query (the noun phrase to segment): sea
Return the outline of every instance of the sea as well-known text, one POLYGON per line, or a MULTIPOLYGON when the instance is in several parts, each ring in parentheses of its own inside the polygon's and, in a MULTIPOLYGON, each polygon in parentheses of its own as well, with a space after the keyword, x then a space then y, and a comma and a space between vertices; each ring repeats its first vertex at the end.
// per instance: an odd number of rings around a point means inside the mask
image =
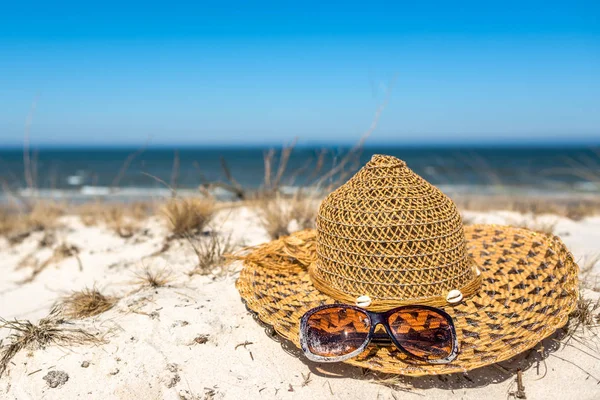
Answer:
MULTIPOLYGON (((271 165, 273 181, 277 174, 282 154, 281 148, 253 147, 193 147, 175 148, 158 147, 154 148, 45 148, 28 151, 29 162, 24 163, 24 149, 0 149, 0 177, 3 189, 0 200, 5 201, 10 197, 37 197, 83 201, 92 199, 141 200, 170 196, 173 189, 183 194, 197 193, 201 186, 209 187, 216 197, 226 199, 235 197, 225 188, 232 183, 250 189, 256 189, 264 185, 265 159, 272 151, 271 165)), ((281 189, 291 192, 303 187, 325 182, 320 179, 324 174, 343 163, 342 173, 329 178, 330 183, 340 183, 368 161, 375 153, 395 156, 406 161, 409 167, 435 185, 448 193, 513 194, 523 192, 542 195, 600 195, 600 149, 590 147, 421 147, 383 146, 365 146, 358 151, 345 147, 297 147, 292 149, 280 182, 281 189)))

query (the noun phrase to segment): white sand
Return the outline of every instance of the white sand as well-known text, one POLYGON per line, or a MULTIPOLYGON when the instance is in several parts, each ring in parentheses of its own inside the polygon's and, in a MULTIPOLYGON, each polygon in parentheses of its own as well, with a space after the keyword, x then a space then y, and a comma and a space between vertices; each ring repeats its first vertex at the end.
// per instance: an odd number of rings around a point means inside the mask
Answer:
MULTIPOLYGON (((515 373, 505 373, 493 366, 473 371, 466 375, 401 379, 402 391, 374 383, 371 376, 356 368, 342 364, 315 364, 306 360, 287 344, 274 341, 245 309, 234 286, 235 276, 216 278, 186 275, 194 267, 194 255, 187 241, 174 241, 167 252, 153 258, 149 255, 162 248, 167 232, 161 221, 155 219, 147 221, 145 233, 124 240, 104 227, 84 227, 76 217, 65 217, 57 239, 80 248, 81 272, 75 258, 69 258, 47 268, 31 283, 17 284, 31 272, 31 268, 14 269, 29 252, 41 259, 49 257, 51 249, 36 250, 43 233, 36 233, 19 245, 10 246, 1 239, 0 315, 4 317, 36 320, 46 315, 56 300, 61 296, 94 284, 106 294, 124 296, 112 310, 76 324, 106 334, 107 344, 63 347, 55 346, 32 351, 20 351, 0 381, 0 399, 188 399, 219 398, 242 399, 251 398, 278 399, 295 398, 394 399, 430 398, 437 399, 506 399, 516 390, 515 373), (172 271, 175 279, 169 287, 143 290, 135 293, 134 274, 144 266, 172 271), (50 388, 43 378, 51 371, 63 371, 69 379, 57 388, 50 388), (206 343, 197 343, 194 339, 208 334, 206 343)), ((587 343, 588 349, 574 339, 567 345, 557 346, 556 341, 546 339, 544 356, 534 352, 501 366, 513 370, 519 366, 526 368, 523 377, 527 399, 600 399, 600 340, 594 339, 587 343)), ((600 253, 600 216, 577 222, 562 218, 548 216, 557 221, 555 232, 562 237, 578 260, 600 253)), ((216 225, 221 233, 243 241, 249 245, 267 241, 267 236, 250 210, 241 208, 220 215, 216 225)), ((515 222, 524 217, 514 213, 468 213, 476 222, 497 223, 515 222)), ((585 294, 593 298, 599 293, 589 291, 585 294)), ((2 330, 0 339, 9 332, 2 330)), ((598 264, 593 274, 600 273, 598 264)))

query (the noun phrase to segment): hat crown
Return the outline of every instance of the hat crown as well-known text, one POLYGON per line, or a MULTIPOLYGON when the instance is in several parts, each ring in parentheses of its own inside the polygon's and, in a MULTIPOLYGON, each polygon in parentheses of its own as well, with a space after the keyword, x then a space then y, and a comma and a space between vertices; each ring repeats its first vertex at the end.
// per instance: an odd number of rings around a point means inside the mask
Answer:
POLYGON ((467 253, 465 236, 461 217, 454 203, 437 188, 415 173, 401 160, 391 156, 374 155, 371 160, 347 182, 325 198, 321 204, 317 218, 317 261, 311 271, 313 280, 329 292, 341 294, 346 298, 367 295, 377 301, 405 303, 410 302, 426 302, 433 298, 444 298, 452 290, 463 288, 472 284, 477 277, 467 253))

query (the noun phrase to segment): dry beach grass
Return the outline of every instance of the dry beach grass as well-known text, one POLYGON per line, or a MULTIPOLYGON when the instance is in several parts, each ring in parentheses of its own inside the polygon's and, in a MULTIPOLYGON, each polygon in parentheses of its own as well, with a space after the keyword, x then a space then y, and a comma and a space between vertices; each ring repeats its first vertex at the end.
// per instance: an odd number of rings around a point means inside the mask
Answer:
POLYGON ((147 288, 154 288, 152 289, 168 286, 173 280, 173 274, 169 271, 165 269, 153 269, 145 265, 141 271, 135 273, 133 278, 132 284, 136 285, 140 290, 147 288))
POLYGON ((227 274, 228 268, 228 264, 225 256, 233 251, 236 247, 230 236, 221 236, 216 232, 211 232, 199 238, 188 236, 187 239, 193 249, 197 259, 197 265, 188 273, 191 275, 195 274, 206 275, 213 273, 218 268, 217 275, 227 274))
POLYGON ((290 224, 294 224, 294 230, 301 230, 314 227, 314 222, 316 217, 318 202, 314 197, 306 196, 300 191, 289 198, 283 198, 279 196, 263 199, 255 202, 259 215, 261 224, 273 240, 290 234, 290 224))
POLYGON ((59 308, 53 308, 48 316, 42 319, 36 324, 26 320, 7 320, 0 317, 0 328, 10 330, 11 334, 8 337, 9 344, 3 349, 0 361, 0 377, 5 372, 9 363, 18 352, 24 349, 30 349, 43 348, 54 344, 67 345, 97 344, 102 341, 96 336, 80 328, 71 326, 62 316, 59 308))
POLYGON ((65 214, 66 206, 62 204, 51 201, 37 201, 27 208, 0 205, 0 235, 6 236, 11 243, 19 243, 24 239, 32 232, 50 230, 57 227, 58 223, 59 217, 65 214))
POLYGON ((168 201, 162 208, 162 212, 168 222, 170 229, 174 235, 181 237, 203 230, 209 222, 216 211, 215 202, 210 199, 195 197, 187 198, 175 198, 168 201))
POLYGON ((156 212, 154 202, 147 202, 115 203, 99 202, 95 202, 85 203, 76 207, 75 213, 79 215, 83 223, 88 226, 94 226, 103 224, 113 230, 120 236, 125 238, 133 236, 139 226, 140 222, 152 215, 156 212))
POLYGON ((75 291, 61 300, 59 305, 61 313, 68 319, 79 319, 91 317, 107 311, 112 308, 118 299, 115 297, 107 296, 101 293, 96 287, 92 288, 85 288, 79 291, 75 291))

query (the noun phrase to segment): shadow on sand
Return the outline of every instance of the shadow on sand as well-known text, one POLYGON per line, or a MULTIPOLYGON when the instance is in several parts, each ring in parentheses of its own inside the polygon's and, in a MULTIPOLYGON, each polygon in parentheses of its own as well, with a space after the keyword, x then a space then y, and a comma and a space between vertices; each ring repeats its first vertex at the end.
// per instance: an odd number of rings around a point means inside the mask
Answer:
MULTIPOLYGON (((510 359, 489 366, 483 367, 464 373, 458 373, 417 377, 393 375, 397 383, 396 389, 424 389, 435 388, 447 390, 482 387, 516 378, 518 369, 524 371, 534 367, 541 380, 545 376, 546 370, 545 360, 554 352, 560 348, 561 344, 560 340, 565 334, 563 330, 559 330, 532 348, 510 359)), ((263 323, 255 316, 255 320, 264 328, 268 336, 280 343, 283 349, 289 354, 300 359, 309 369, 312 374, 333 379, 345 378, 358 379, 370 379, 374 382, 389 379, 390 374, 381 374, 362 368, 343 363, 318 363, 310 361, 304 356, 303 352, 290 341, 278 335, 272 327, 263 323)))

